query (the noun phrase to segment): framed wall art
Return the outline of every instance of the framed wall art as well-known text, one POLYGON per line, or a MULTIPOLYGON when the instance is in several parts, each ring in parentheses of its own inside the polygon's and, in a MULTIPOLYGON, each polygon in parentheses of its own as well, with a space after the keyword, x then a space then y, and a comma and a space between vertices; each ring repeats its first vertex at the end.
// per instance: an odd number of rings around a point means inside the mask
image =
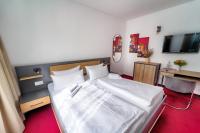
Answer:
POLYGON ((137 53, 138 51, 138 47, 139 41, 138 43, 139 39, 139 34, 131 34, 130 37, 131 41, 130 39, 129 50, 129 52, 132 53, 137 53))
POLYGON ((138 45, 138 49, 137 54, 138 52, 137 57, 144 57, 145 53, 148 51, 149 37, 142 37, 144 38, 139 38, 138 42, 139 44, 138 45))

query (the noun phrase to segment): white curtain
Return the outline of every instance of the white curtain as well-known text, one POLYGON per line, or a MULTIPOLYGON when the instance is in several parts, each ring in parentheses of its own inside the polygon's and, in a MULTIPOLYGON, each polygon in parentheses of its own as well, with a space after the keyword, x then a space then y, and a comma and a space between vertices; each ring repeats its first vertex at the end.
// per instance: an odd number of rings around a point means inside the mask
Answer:
POLYGON ((24 129, 24 126, 23 121, 21 117, 21 114, 19 110, 19 104, 18 102, 20 93, 18 85, 14 74, 5 50, 3 46, 3 44, 1 38, 0 39, 0 132, 2 133, 6 132, 7 133, 22 133, 24 129))
MULTIPOLYGON (((2 112, 0 107, 0 132, 2 133, 6 133, 6 131, 3 121, 2 112)), ((0 105, 1 105, 1 104, 0 103, 0 105)))

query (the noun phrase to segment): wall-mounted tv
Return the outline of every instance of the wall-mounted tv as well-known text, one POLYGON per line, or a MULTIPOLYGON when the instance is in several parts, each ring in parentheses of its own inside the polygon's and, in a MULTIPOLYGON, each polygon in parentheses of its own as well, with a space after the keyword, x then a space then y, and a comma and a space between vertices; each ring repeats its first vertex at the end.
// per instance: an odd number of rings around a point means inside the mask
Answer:
POLYGON ((165 53, 198 53, 200 48, 200 33, 191 33, 189 34, 183 34, 171 35, 165 36, 163 47, 163 48, 162 52, 165 53))

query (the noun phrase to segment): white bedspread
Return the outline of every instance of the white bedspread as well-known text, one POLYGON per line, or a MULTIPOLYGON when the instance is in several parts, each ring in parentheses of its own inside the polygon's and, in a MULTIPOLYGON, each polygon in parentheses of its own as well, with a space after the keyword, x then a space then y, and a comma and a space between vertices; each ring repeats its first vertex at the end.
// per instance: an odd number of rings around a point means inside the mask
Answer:
POLYGON ((107 77, 99 79, 98 79, 96 83, 97 85, 103 87, 101 88, 106 88, 110 90, 113 93, 124 98, 124 97, 135 102, 135 103, 139 103, 144 106, 151 106, 155 102, 157 98, 164 95, 164 92, 162 88, 160 87, 151 85, 138 82, 126 79, 111 79, 107 77))
POLYGON ((80 91, 73 97, 67 97, 65 94, 65 90, 57 94, 53 98, 55 103, 65 127, 68 133, 121 133, 126 131, 129 127, 140 119, 142 124, 145 120, 143 117, 147 114, 141 109, 125 101, 120 98, 115 96, 108 92, 103 90, 92 84, 90 84, 80 89, 80 91), (141 121, 142 117, 144 119, 141 121))

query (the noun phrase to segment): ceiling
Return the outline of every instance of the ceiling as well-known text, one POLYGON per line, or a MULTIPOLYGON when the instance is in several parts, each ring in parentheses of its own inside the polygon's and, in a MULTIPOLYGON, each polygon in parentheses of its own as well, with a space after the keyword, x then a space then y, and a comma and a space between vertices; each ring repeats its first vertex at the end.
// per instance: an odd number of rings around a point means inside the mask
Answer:
POLYGON ((194 0, 70 0, 78 3, 89 7, 114 16, 122 18, 133 18, 141 16, 154 12, 165 9, 171 7, 188 2, 193 1, 194 0))

